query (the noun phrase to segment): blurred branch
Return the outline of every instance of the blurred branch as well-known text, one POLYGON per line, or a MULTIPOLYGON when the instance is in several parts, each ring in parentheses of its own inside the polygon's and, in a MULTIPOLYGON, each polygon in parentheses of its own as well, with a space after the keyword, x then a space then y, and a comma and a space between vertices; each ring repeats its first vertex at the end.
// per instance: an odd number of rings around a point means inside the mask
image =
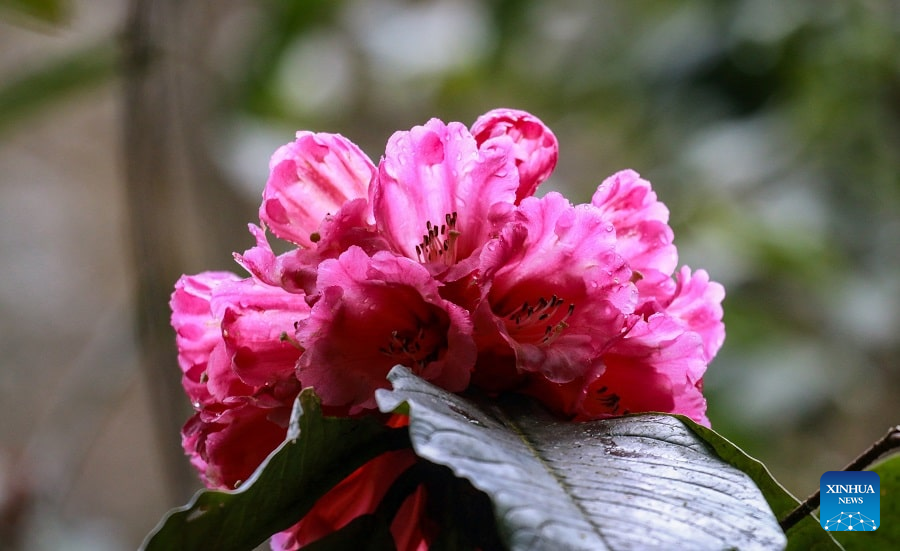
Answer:
MULTIPOLYGON (((859 471, 865 469, 885 454, 900 447, 900 426, 895 426, 890 428, 886 434, 845 467, 842 471, 859 471)), ((816 491, 793 510, 780 522, 781 528, 786 532, 792 527, 819 507, 820 501, 820 492, 816 491)))
POLYGON ((124 36, 124 156, 134 259, 136 319, 142 366, 151 394, 151 402, 172 499, 181 502, 197 481, 181 451, 179 431, 190 412, 180 384, 173 333, 169 326, 168 300, 176 279, 186 271, 208 269, 231 258, 235 230, 245 228, 243 222, 251 219, 252 210, 242 203, 211 161, 204 140, 211 111, 211 87, 203 79, 195 58, 205 35, 199 30, 210 23, 205 14, 195 13, 199 3, 183 3, 176 0, 134 0, 124 36))
POLYGON ((124 39, 125 56, 123 61, 125 97, 124 130, 125 165, 136 277, 137 330, 142 368, 147 378, 153 412, 171 499, 178 500, 190 485, 190 475, 181 455, 169 450, 177 450, 179 421, 187 409, 175 402, 180 390, 177 377, 167 376, 161 372, 168 366, 174 369, 176 357, 166 325, 166 307, 169 289, 163 278, 177 274, 179 246, 166 252, 165 246, 173 241, 170 231, 161 231, 154 215, 164 213, 173 193, 174 179, 165 150, 167 101, 165 83, 152 71, 155 45, 152 33, 151 2, 138 1, 133 3, 124 39))

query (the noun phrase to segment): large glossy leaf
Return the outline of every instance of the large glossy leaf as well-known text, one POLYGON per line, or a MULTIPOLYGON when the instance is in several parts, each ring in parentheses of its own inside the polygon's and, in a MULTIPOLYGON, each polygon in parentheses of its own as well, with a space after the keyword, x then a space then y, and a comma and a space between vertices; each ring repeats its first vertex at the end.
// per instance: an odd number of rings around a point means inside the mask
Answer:
POLYGON ((311 389, 305 389, 297 398, 287 438, 267 459, 247 482, 236 491, 200 491, 187 506, 171 510, 144 542, 142 550, 247 550, 263 542, 274 533, 288 528, 298 521, 323 494, 367 461, 386 451, 409 445, 404 429, 388 429, 374 419, 323 418, 318 399, 311 389))
POLYGON ((673 549, 776 549, 785 546, 785 537, 767 503, 751 478, 723 460, 677 418, 661 414, 649 414, 585 423, 559 422, 533 403, 521 399, 496 403, 486 400, 472 401, 434 387, 402 368, 395 368, 389 377, 395 389, 376 393, 381 411, 408 411, 410 436, 417 455, 448 468, 490 496, 502 539, 510 549, 566 549, 581 550, 662 548, 673 549))
MULTIPOLYGON (((679 416, 682 421, 708 444, 721 458, 748 475, 760 489, 772 510, 778 518, 782 519, 801 503, 774 479, 766 467, 759 461, 749 456, 739 448, 711 429, 698 425, 689 419, 679 416)), ((805 551, 814 550, 821 551, 842 549, 841 545, 833 538, 831 533, 823 530, 817 518, 813 515, 809 515, 787 531, 789 550, 805 551)))

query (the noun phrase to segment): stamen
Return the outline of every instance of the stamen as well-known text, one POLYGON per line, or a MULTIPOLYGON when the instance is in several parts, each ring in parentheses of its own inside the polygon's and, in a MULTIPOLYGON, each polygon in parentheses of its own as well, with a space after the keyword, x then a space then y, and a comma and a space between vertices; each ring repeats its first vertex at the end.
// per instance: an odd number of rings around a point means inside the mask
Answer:
MULTIPOLYGON (((608 388, 605 386, 597 390, 597 402, 607 409, 609 413, 616 414, 620 414, 621 404, 621 399, 619 395, 615 393, 609 393, 608 388)), ((621 413, 626 414, 630 411, 626 409, 621 413)))
POLYGON ((535 304, 531 305, 528 301, 524 302, 520 308, 507 315, 506 319, 514 324, 513 329, 522 336, 523 332, 528 331, 530 327, 542 322, 550 322, 545 326, 542 334, 534 335, 534 340, 539 340, 541 344, 549 344, 559 336, 568 326, 567 320, 573 315, 575 307, 574 303, 570 303, 564 311, 560 307, 566 302, 555 294, 548 299, 544 297, 539 297, 535 304))
POLYGON ((438 226, 430 220, 426 221, 426 233, 422 235, 421 243, 415 247, 418 260, 423 263, 441 260, 448 266, 456 261, 456 243, 461 233, 456 230, 457 212, 445 214, 445 223, 438 226))
POLYGON ((437 360, 440 354, 441 347, 427 341, 428 334, 424 325, 420 322, 417 326, 415 332, 392 330, 390 334, 390 339, 386 346, 378 347, 379 352, 399 363, 413 370, 414 373, 420 373, 431 363, 437 360))
POLYGON ((279 336, 279 342, 287 342, 299 350, 303 351, 303 349, 299 342, 295 338, 290 336, 285 330, 279 336))

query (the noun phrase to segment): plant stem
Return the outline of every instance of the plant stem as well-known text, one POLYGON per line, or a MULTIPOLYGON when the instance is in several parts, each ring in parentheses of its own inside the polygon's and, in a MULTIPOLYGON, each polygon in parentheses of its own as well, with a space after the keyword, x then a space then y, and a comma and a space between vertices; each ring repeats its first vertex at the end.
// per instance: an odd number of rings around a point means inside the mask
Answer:
MULTIPOLYGON (((845 467, 842 471, 858 471, 863 470, 884 454, 892 450, 900 447, 900 425, 890 428, 886 434, 845 467)), ((818 508, 820 501, 820 492, 816 491, 780 521, 781 528, 786 532, 804 518, 818 508)))

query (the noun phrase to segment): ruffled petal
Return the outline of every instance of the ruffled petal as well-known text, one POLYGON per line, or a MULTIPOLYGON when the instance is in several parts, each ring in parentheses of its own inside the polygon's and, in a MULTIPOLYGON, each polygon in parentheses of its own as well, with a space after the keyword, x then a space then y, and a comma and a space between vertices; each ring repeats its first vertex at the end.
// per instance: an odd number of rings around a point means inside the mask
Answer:
POLYGON ((675 290, 665 312, 681 321, 685 328, 698 334, 702 339, 706 362, 712 361, 725 339, 722 303, 725 296, 725 290, 721 284, 711 281, 706 271, 701 269, 692 274, 689 267, 684 266, 679 271, 675 290))
POLYGON ((348 407, 350 414, 375 407, 374 390, 389 386, 385 376, 394 365, 403 364, 423 378, 451 391, 460 391, 466 388, 475 354, 471 323, 463 309, 441 298, 438 284, 424 267, 410 259, 381 252, 370 258, 360 247, 351 247, 337 259, 324 260, 319 267, 318 287, 322 296, 312 308, 309 318, 298 323, 297 340, 305 350, 298 363, 298 375, 304 385, 314 387, 325 405, 348 407))
POLYGON ((281 147, 274 154, 270 162, 270 175, 265 188, 259 213, 260 219, 279 237, 303 247, 311 247, 315 240, 314 234, 327 214, 333 214, 348 200, 367 197, 369 185, 375 174, 375 166, 356 145, 338 134, 316 133, 301 131, 294 142, 281 147))
POLYGON ((598 208, 606 219, 615 227, 617 240, 617 251, 625 258, 632 270, 642 275, 651 276, 653 271, 671 276, 677 264, 677 251, 673 243, 673 230, 667 225, 669 213, 665 205, 658 200, 649 182, 640 178, 639 174, 631 170, 624 170, 609 177, 600 185, 592 198, 591 204, 598 208))
POLYGON ((479 117, 473 125, 471 131, 479 148, 486 147, 495 139, 505 137, 511 139, 514 145, 512 150, 519 179, 519 184, 516 194, 517 205, 523 198, 533 195, 538 186, 549 177, 556 165, 558 157, 558 142, 552 131, 538 118, 528 112, 512 109, 495 109, 479 117))
POLYGON ((174 291, 170 299, 171 323, 176 333, 176 345, 178 352, 178 362, 182 371, 182 384, 193 406, 198 409, 214 401, 207 386, 210 357, 213 352, 222 341, 221 328, 221 318, 214 315, 210 303, 213 295, 222 284, 240 280, 237 275, 227 272, 205 272, 192 276, 183 276, 176 282, 174 291))
POLYGON ((269 243, 263 228, 250 223, 249 230, 256 240, 256 245, 241 254, 234 252, 234 259, 260 282, 275 287, 279 287, 286 291, 294 293, 309 293, 309 289, 313 288, 316 275, 315 271, 320 257, 315 250, 307 249, 294 249, 276 256, 269 243))
POLYGON ((296 323, 308 316, 310 310, 303 296, 247 279, 221 284, 211 301, 212 312, 221 312, 222 337, 235 375, 248 385, 255 387, 271 386, 280 381, 294 378, 295 364, 302 351, 292 339, 296 323))
POLYGON ((516 212, 515 219, 502 229, 498 238, 486 245, 481 255, 481 271, 484 280, 482 310, 476 317, 478 330, 489 335, 495 329, 514 351, 519 370, 539 372, 554 382, 566 382, 583 374, 593 356, 624 330, 625 316, 632 314, 636 300, 636 290, 630 279, 631 273, 615 249, 615 236, 612 226, 590 205, 573 206, 558 193, 551 193, 541 199, 531 197, 523 200, 516 212), (484 309, 489 309, 493 324, 485 324, 484 309))
POLYGON ((380 164, 377 180, 373 183, 371 199, 377 227, 397 253, 424 263, 447 267, 469 257, 485 243, 500 218, 509 211, 515 199, 517 177, 513 159, 509 152, 512 143, 508 140, 493 142, 480 150, 466 127, 459 123, 446 124, 433 118, 425 126, 417 126, 407 132, 397 132, 389 140, 384 158, 380 164))
POLYGON ((599 359, 595 367, 597 376, 585 386, 583 401, 579 409, 579 417, 583 419, 595 419, 609 416, 651 411, 682 414, 708 426, 708 420, 705 415, 706 402, 701 393, 699 382, 707 365, 701 339, 697 333, 686 331, 678 320, 661 313, 652 316, 647 321, 639 320, 626 336, 615 343, 599 359))

